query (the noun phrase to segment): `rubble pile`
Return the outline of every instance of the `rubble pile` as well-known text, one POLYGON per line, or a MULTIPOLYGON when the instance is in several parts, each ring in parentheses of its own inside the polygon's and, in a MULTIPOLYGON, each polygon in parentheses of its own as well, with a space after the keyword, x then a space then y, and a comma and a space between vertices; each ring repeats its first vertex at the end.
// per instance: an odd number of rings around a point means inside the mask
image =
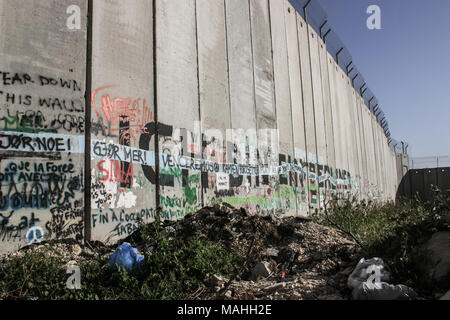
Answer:
MULTIPOLYGON (((342 300, 352 299, 352 291, 347 285, 347 280, 362 255, 355 241, 342 232, 313 223, 311 220, 299 217, 282 217, 275 215, 252 215, 242 208, 238 209, 226 204, 206 207, 177 221, 160 221, 159 231, 162 236, 174 239, 183 243, 194 237, 202 237, 223 245, 226 249, 243 257, 245 262, 237 266, 234 275, 228 278, 215 274, 208 274, 204 280, 206 287, 198 292, 188 295, 190 299, 307 299, 342 300)), ((148 252, 150 244, 145 242, 141 227, 135 233, 111 246, 96 242, 89 242, 82 246, 67 240, 60 242, 51 241, 33 245, 33 250, 50 247, 55 249, 55 254, 68 263, 92 259, 98 259, 106 262, 120 244, 129 243, 140 252, 148 252)), ((156 232, 155 223, 147 225, 150 232, 156 232)), ((13 255, 22 255, 22 250, 13 255)))
MULTIPOLYGON (((163 234, 185 241, 190 237, 199 236, 208 238, 209 240, 222 243, 226 248, 244 256, 246 260, 244 264, 238 267, 235 277, 231 279, 224 278, 219 275, 212 275, 204 281, 210 284, 210 290, 205 290, 202 295, 194 297, 202 299, 325 299, 335 300, 350 299, 351 293, 346 280, 358 262, 361 253, 354 240, 339 231, 316 224, 306 218, 252 215, 242 208, 238 209, 226 204, 203 208, 194 214, 190 214, 180 221, 161 221, 163 234)), ((135 242, 139 250, 139 234, 134 234, 124 241, 135 242)))

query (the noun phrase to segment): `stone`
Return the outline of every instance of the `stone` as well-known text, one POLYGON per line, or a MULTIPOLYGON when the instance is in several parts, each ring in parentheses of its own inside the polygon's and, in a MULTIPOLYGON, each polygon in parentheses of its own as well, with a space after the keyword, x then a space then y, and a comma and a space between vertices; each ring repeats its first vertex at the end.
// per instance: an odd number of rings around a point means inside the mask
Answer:
POLYGON ((74 244, 70 246, 70 249, 72 254, 77 256, 81 254, 82 250, 80 246, 78 244, 74 244))
POLYGON ((424 259, 421 259, 421 268, 425 275, 429 277, 427 279, 430 284, 436 284, 445 287, 449 285, 450 277, 450 232, 443 231, 435 233, 427 243, 421 248, 423 251, 428 253, 424 259))
POLYGON ((403 285, 394 285, 387 283, 390 278, 389 272, 386 269, 383 260, 379 258, 366 259, 362 258, 348 278, 347 283, 348 287, 352 290, 352 298, 355 300, 407 300, 416 299, 418 296, 413 289, 403 285))
POLYGON ((269 262, 263 261, 256 264, 252 271, 252 275, 256 277, 262 277, 266 278, 266 277, 270 276, 270 275, 272 271, 271 271, 269 262))
POLYGON ((231 290, 227 290, 225 294, 224 295, 226 298, 231 299, 232 297, 232 291, 231 290))
POLYGON ((450 301, 450 289, 445 295, 440 298, 440 300, 445 300, 450 301))
POLYGON ((222 287, 224 285, 227 280, 224 278, 218 275, 213 275, 210 280, 212 285, 222 287))

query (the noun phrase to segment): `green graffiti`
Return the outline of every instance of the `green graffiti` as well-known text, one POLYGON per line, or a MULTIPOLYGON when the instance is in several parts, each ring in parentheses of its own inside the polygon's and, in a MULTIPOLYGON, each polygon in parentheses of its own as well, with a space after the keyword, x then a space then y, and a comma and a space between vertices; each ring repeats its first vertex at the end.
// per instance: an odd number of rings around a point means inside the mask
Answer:
POLYGON ((200 182, 200 176, 199 174, 196 174, 188 176, 187 180, 187 184, 190 186, 192 184, 199 184, 200 182))
POLYGON ((166 207, 182 207, 182 199, 178 198, 172 198, 161 195, 160 198, 161 206, 166 207))
POLYGON ((38 115, 29 118, 25 117, 20 118, 17 116, 9 119, 6 117, 0 119, 4 121, 4 125, 3 129, 4 131, 17 132, 34 133, 49 132, 54 132, 54 129, 49 129, 45 128, 43 124, 45 120, 42 115, 38 115))
MULTIPOLYGON (((176 167, 174 168, 161 168, 160 170, 160 174, 163 175, 174 176, 178 183, 181 183, 182 175, 182 171, 180 168, 176 168, 176 167)), ((162 183, 166 182, 162 180, 165 178, 161 177, 161 179, 162 183)))
POLYGON ((174 209, 166 209, 162 210, 161 214, 164 220, 171 220, 174 218, 181 218, 185 216, 185 214, 184 210, 180 209, 172 210, 174 209))
POLYGON ((296 192, 293 187, 288 186, 284 185, 280 185, 280 189, 279 187, 281 198, 284 198, 295 199, 295 192, 296 192))
POLYGON ((197 201, 197 192, 195 187, 193 188, 191 188, 187 186, 184 188, 184 192, 186 199, 187 203, 191 205, 195 204, 197 201))
POLYGON ((267 199, 263 197, 254 196, 250 196, 248 197, 228 197, 222 198, 222 201, 227 203, 231 205, 238 206, 256 204, 267 207, 272 207, 275 203, 275 206, 277 202, 273 200, 267 199))

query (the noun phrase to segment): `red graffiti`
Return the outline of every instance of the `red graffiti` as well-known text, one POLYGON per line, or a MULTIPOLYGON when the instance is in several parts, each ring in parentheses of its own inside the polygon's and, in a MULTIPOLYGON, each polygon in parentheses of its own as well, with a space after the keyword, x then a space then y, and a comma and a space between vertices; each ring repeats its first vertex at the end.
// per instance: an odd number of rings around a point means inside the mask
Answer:
POLYGON ((116 132, 120 130, 128 130, 131 136, 146 133, 145 125, 153 120, 153 112, 147 104, 147 100, 144 98, 136 98, 126 97, 128 98, 116 97, 112 98, 109 94, 106 93, 101 96, 101 107, 97 107, 95 103, 96 97, 101 91, 115 87, 113 84, 108 86, 104 86, 97 89, 92 92, 91 101, 92 107, 99 119, 104 119, 111 124, 111 132, 116 132), (127 123, 126 127, 123 126, 119 129, 119 123, 127 123))
POLYGON ((104 174, 104 176, 98 178, 99 182, 104 182, 108 181, 120 184, 124 184, 125 183, 131 186, 133 185, 133 176, 134 172, 132 163, 130 163, 126 171, 122 170, 121 166, 120 161, 114 160, 109 160, 110 164, 109 170, 102 165, 107 161, 102 159, 97 165, 98 170, 104 174))

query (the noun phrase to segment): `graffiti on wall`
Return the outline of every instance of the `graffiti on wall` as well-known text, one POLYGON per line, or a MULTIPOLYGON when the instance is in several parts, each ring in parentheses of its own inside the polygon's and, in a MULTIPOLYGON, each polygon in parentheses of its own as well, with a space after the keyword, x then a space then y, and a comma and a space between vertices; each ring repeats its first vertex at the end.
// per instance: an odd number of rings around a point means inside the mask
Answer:
POLYGON ((85 109, 84 105, 84 92, 78 80, 41 74, 5 71, 1 70, 0 75, 0 227, 0 241, 4 243, 15 243, 22 244, 39 242, 49 238, 63 238, 72 237, 81 241, 84 233, 83 165, 79 160, 84 152, 85 109))

